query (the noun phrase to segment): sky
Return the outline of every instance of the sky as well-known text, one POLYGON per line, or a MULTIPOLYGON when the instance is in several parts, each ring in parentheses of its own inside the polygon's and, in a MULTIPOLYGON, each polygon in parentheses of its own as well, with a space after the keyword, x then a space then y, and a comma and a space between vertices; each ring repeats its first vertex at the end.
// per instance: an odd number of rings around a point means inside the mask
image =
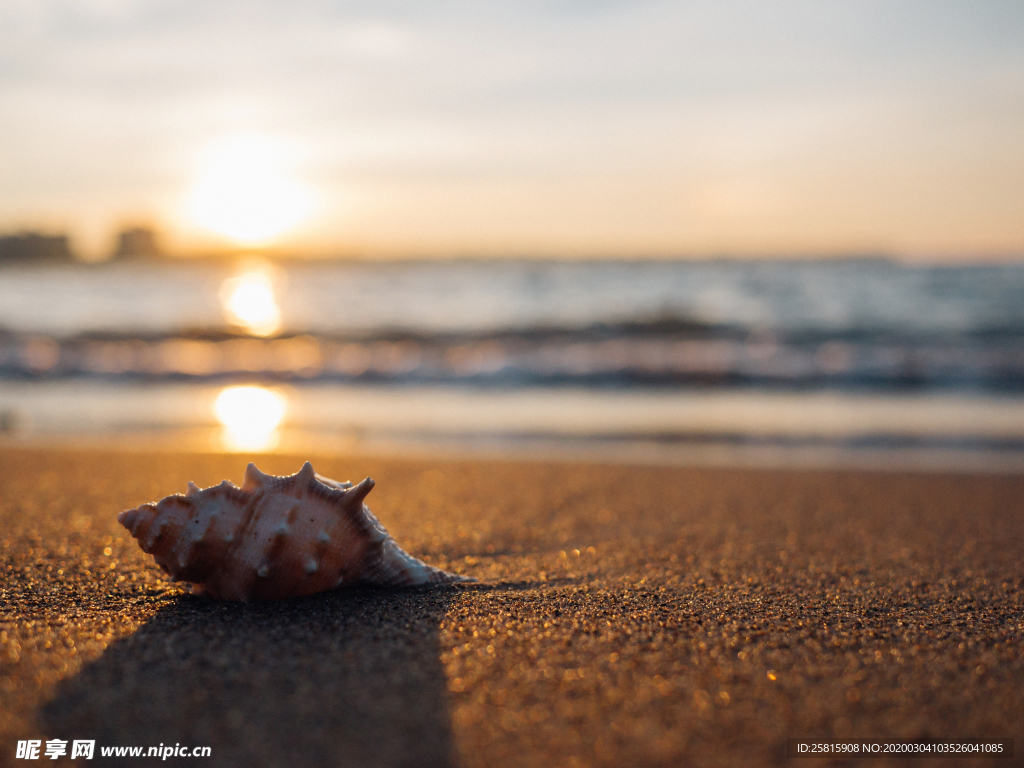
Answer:
POLYGON ((533 0, 511 3, 485 0, 344 2, 319 0, 5 0, 0 3, 0 232, 30 228, 70 233, 75 249, 93 259, 110 251, 120 226, 154 225, 169 249, 182 254, 235 246, 315 255, 376 256, 500 255, 589 256, 765 256, 877 254, 944 259, 1024 258, 1024 4, 1018 1, 724 0, 685 2, 533 0))

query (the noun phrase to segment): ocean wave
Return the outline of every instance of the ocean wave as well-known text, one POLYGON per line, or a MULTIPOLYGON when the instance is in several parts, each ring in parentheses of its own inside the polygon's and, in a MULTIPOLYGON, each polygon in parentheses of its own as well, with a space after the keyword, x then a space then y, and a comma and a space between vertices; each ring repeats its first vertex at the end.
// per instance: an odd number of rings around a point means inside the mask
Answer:
POLYGON ((386 329, 372 333, 321 335, 302 334, 260 338, 220 330, 173 334, 83 334, 66 337, 0 331, 0 378, 194 379, 305 380, 406 383, 468 383, 487 386, 571 385, 601 387, 664 386, 727 386, 905 388, 959 388, 992 391, 1024 390, 1024 335, 1015 329, 993 327, 969 333, 874 332, 862 329, 833 332, 803 330, 795 332, 702 323, 686 318, 659 316, 651 319, 570 327, 547 325, 479 333, 433 333, 386 329))

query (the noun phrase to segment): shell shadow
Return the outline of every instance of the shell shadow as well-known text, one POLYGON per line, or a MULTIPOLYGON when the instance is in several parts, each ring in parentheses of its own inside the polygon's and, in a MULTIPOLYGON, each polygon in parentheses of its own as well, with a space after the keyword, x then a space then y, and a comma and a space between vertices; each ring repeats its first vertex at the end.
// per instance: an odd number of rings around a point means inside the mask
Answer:
POLYGON ((110 645, 102 656, 62 683, 41 714, 49 732, 65 738, 96 738, 97 754, 102 745, 148 746, 167 745, 210 746, 217 766, 286 766, 324 764, 343 766, 450 766, 453 762, 448 689, 439 651, 439 625, 458 588, 440 588, 432 590, 346 590, 295 600, 257 604, 226 603, 185 595, 162 609, 134 634, 110 645))

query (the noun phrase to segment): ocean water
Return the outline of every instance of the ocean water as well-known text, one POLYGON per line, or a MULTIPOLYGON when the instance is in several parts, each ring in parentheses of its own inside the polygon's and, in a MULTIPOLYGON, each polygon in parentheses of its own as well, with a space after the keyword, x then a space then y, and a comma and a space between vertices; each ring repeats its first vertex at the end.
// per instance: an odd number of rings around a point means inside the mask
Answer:
POLYGON ((218 427, 217 397, 226 387, 246 385, 269 389, 284 405, 279 431, 318 435, 330 445, 358 445, 378 440, 502 447, 553 445, 576 451, 603 446, 698 457, 714 450, 774 452, 946 451, 952 460, 1007 467, 1024 456, 1024 265, 914 266, 881 259, 776 261, 482 261, 271 263, 249 259, 232 262, 137 261, 95 265, 10 266, 0 270, 0 428, 13 437, 180 432, 218 427))

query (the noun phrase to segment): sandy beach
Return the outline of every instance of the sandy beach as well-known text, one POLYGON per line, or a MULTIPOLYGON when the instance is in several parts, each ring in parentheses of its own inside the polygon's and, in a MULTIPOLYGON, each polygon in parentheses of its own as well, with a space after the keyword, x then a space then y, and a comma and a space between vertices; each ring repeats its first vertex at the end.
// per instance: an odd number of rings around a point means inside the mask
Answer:
POLYGON ((1024 476, 652 467, 594 464, 268 456, 256 460, 262 471, 295 473, 305 457, 330 478, 377 481, 367 503, 407 551, 441 567, 478 577, 478 584, 423 591, 347 590, 278 603, 232 604, 195 597, 169 582, 116 521, 118 511, 183 490, 190 479, 205 487, 227 478, 240 484, 248 456, 26 449, 0 448, 0 703, 0 764, 20 765, 14 745, 24 739, 95 739, 99 746, 211 746, 212 758, 194 762, 220 766, 641 766, 786 764, 786 738, 1015 738, 1024 750, 1024 476))

